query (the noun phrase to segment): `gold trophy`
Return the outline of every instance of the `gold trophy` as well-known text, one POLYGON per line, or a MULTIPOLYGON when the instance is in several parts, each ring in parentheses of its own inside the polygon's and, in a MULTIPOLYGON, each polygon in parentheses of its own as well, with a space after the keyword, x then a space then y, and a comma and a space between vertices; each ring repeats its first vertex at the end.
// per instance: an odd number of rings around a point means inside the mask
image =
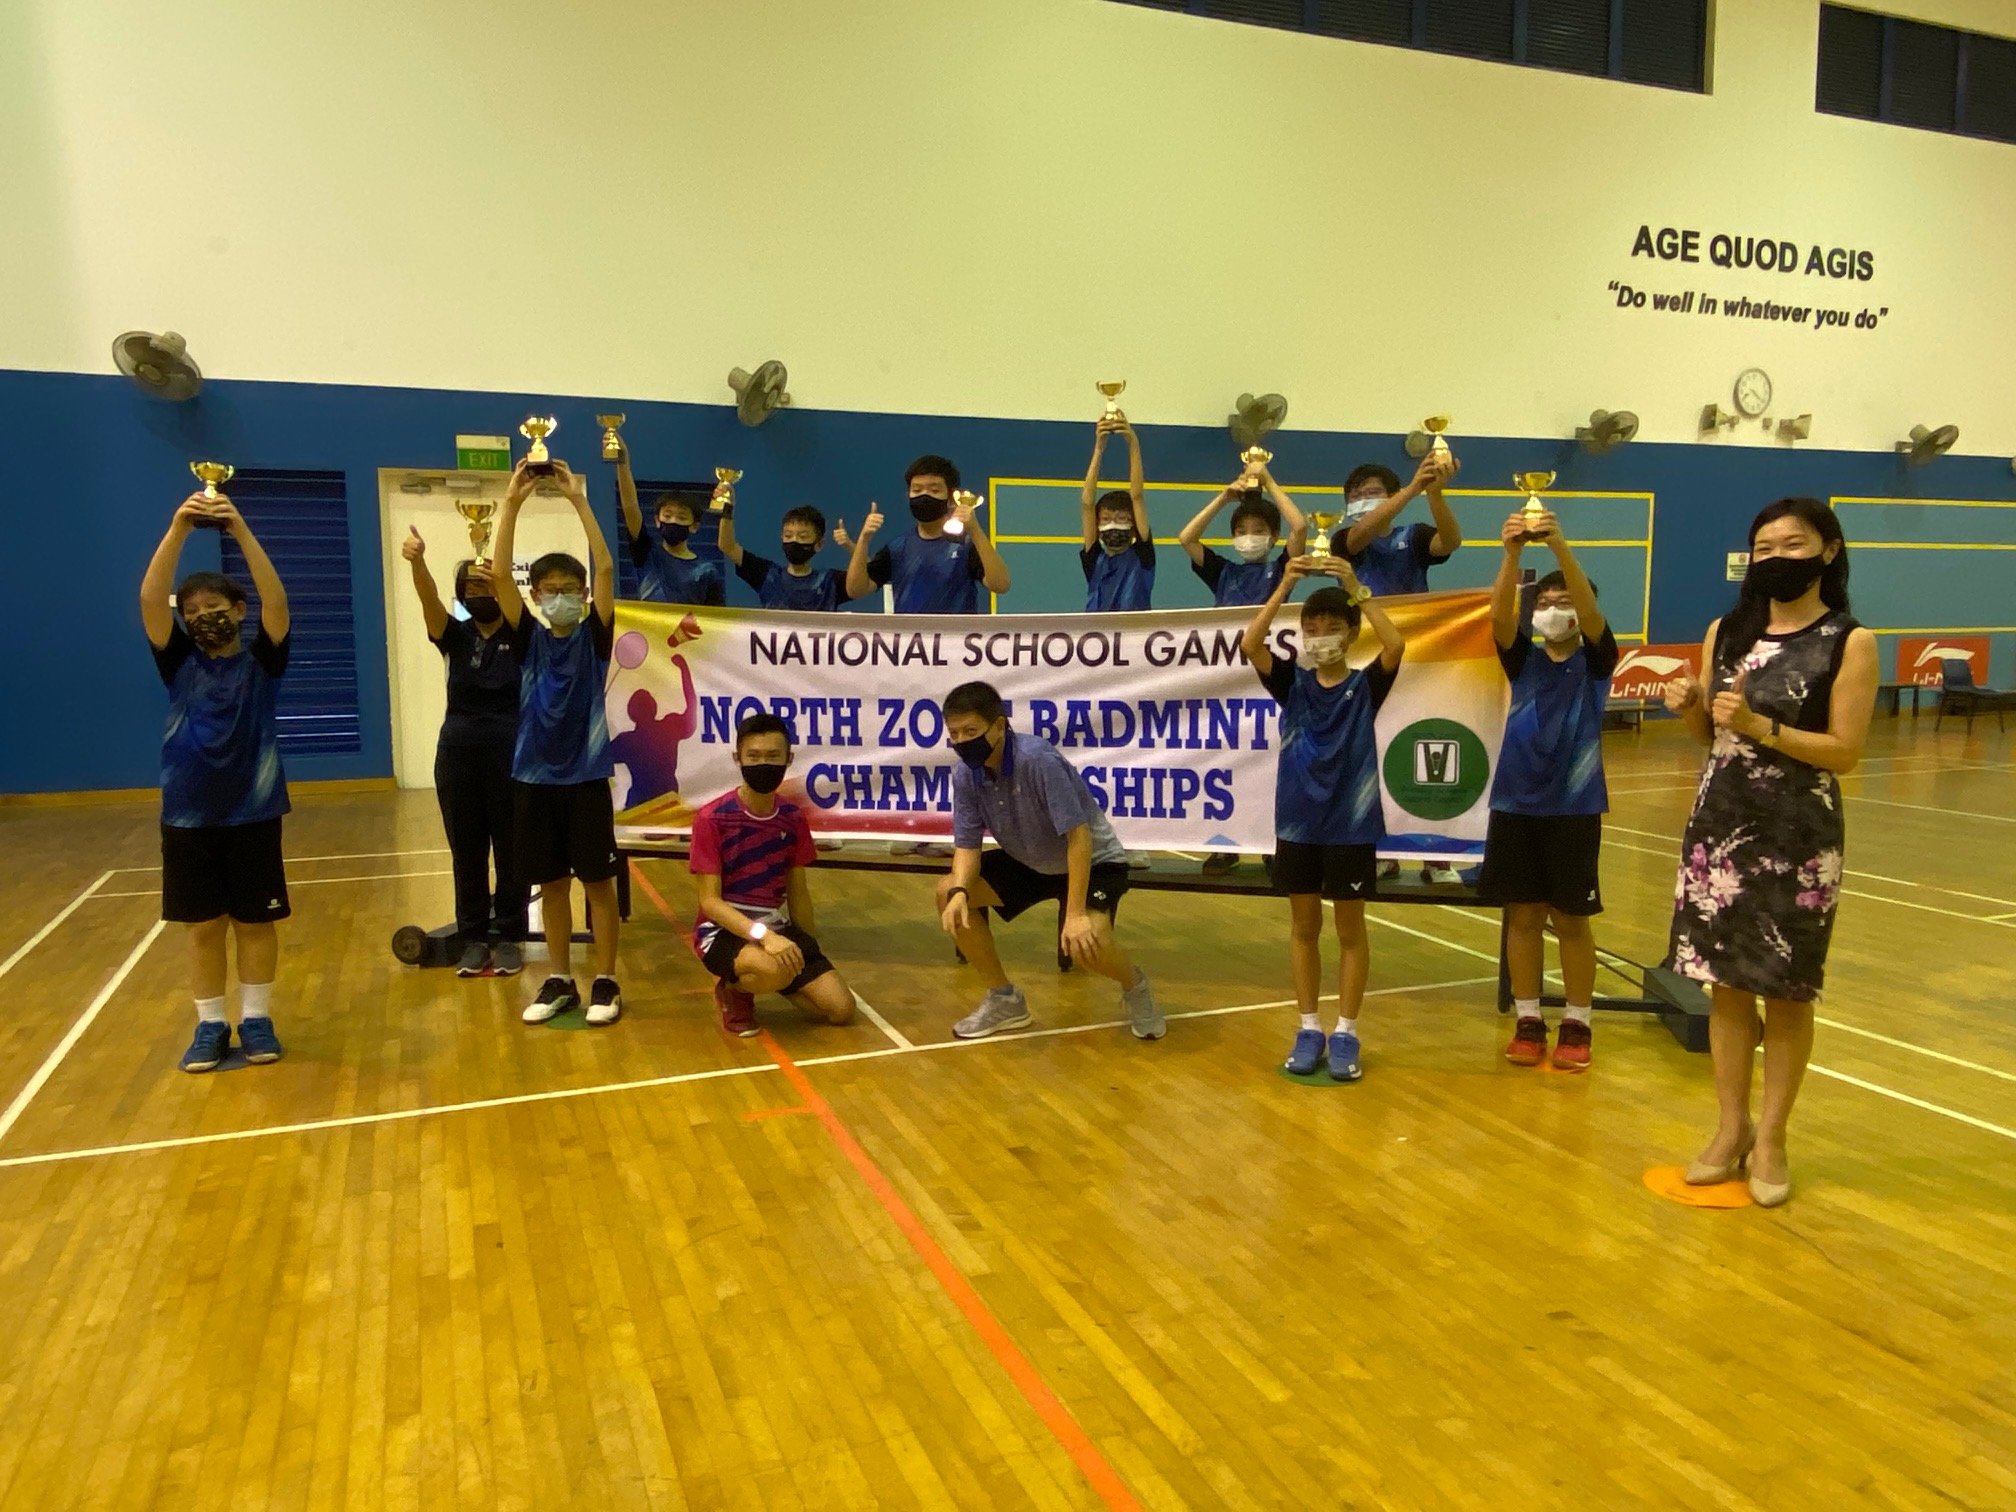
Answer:
POLYGON ((1343 517, 1340 511, 1312 511, 1309 517, 1313 532, 1308 543, 1307 555, 1314 561, 1327 561, 1332 555, 1331 537, 1343 517))
POLYGON ((1434 458, 1445 473, 1452 469, 1451 451, 1444 434, 1452 421, 1448 415, 1436 415, 1423 420, 1423 429, 1432 437, 1427 453, 1434 458))
POLYGON ((1255 476, 1256 486, 1258 482, 1258 475, 1273 459, 1273 453, 1256 444, 1245 449, 1240 455, 1240 459, 1248 471, 1255 476))
POLYGON ((499 506, 495 500, 457 498, 456 509, 469 524, 469 538, 475 551, 474 566, 487 570, 490 564, 488 549, 492 533, 491 521, 499 506))
MULTIPOLYGON (((964 506, 977 511, 981 504, 980 496, 972 492, 957 488, 952 495, 954 506, 964 506)), ((954 515, 946 521, 944 530, 947 535, 958 536, 965 534, 966 525, 954 515)))
POLYGON ((1126 388, 1126 380, 1100 381, 1095 384, 1097 391, 1104 396, 1106 401, 1102 419, 1108 422, 1123 422, 1125 417, 1117 402, 1118 397, 1126 388))
POLYGON ((207 501, 215 502, 222 499, 217 485, 230 481, 235 474, 235 467, 231 464, 205 460, 189 463, 191 473, 203 483, 202 496, 207 501))
POLYGON ((1532 525, 1546 510, 1546 505, 1541 496, 1543 491, 1551 487, 1557 477, 1553 471, 1516 471, 1512 476, 1515 487, 1525 491, 1527 497, 1522 509, 1527 522, 1529 538, 1534 538, 1532 525))
POLYGON ((617 463, 623 459, 625 448, 618 430, 627 418, 624 413, 598 415, 596 419, 604 428, 601 440, 601 452, 604 462, 617 463))
POLYGON ((718 465, 714 470, 718 487, 710 498, 709 511, 718 513, 723 512, 734 505, 734 486, 744 474, 742 470, 718 465))
POLYGON ((557 418, 532 416, 527 418, 518 429, 529 440, 530 446, 525 460, 527 473, 536 476, 552 476, 556 471, 544 439, 557 430, 557 418))

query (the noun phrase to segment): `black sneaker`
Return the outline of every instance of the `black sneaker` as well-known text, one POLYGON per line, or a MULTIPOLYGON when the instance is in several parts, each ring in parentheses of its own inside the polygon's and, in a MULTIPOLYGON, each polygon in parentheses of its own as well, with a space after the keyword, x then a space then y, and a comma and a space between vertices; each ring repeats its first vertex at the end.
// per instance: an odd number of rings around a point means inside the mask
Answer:
POLYGON ((459 977, 470 978, 481 976, 490 965, 490 950, 482 940, 471 939, 464 946, 457 961, 456 972, 459 977))
POLYGON ((529 1024, 544 1023, 558 1015, 573 1010, 581 1005, 578 990, 571 979, 555 975, 547 978, 534 1001, 523 1010, 522 1021, 529 1024))
POLYGON ((592 984, 590 1004, 585 1017, 589 1026, 600 1027, 614 1023, 621 1015, 623 1008, 619 985, 613 977, 597 976, 592 984))

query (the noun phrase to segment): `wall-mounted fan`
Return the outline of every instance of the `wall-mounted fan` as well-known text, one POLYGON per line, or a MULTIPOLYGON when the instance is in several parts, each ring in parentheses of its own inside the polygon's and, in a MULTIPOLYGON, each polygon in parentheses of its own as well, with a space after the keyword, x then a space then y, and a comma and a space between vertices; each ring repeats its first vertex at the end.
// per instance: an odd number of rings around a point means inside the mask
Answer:
POLYGON ((1635 437, 1639 427, 1639 418, 1635 413, 1627 411, 1614 412, 1598 409, 1591 413, 1589 425, 1575 429, 1575 438, 1586 452, 1600 455, 1627 443, 1635 437))
POLYGON ((1288 407, 1287 401, 1282 395, 1273 393, 1256 396, 1245 392, 1237 400, 1234 412, 1228 416, 1228 427, 1233 440, 1242 448, 1256 445, 1262 437, 1278 429, 1285 419, 1288 407))
POLYGON ((116 338, 112 345, 113 355, 119 370, 150 396, 171 401, 183 401, 193 398, 202 389, 203 379, 200 369, 188 355, 184 338, 175 332, 154 333, 130 330, 116 338))
POLYGON ((1921 465, 1948 451, 1956 444, 1959 437, 1958 427, 1953 425, 1934 427, 1916 425, 1911 429, 1908 439, 1897 443, 1896 449, 1912 465, 1921 465))
POLYGON ((737 418, 743 426, 752 427, 758 426, 778 408, 793 403, 787 390, 788 374, 782 361, 772 360, 762 363, 753 373, 737 366, 728 374, 728 382, 736 397, 737 418))

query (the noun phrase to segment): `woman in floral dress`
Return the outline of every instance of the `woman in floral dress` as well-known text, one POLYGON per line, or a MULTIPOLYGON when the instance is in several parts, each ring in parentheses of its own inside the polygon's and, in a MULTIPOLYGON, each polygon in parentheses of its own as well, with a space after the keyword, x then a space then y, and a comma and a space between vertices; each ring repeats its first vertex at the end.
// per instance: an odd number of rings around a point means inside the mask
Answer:
POLYGON ((1765 507, 1750 527, 1750 565, 1735 609, 1707 629, 1702 660, 1708 687, 1683 676, 1667 686, 1665 702, 1711 750, 1682 845, 1668 965, 1712 990, 1710 1037, 1719 1112, 1717 1132, 1686 1173, 1690 1184, 1731 1180, 1748 1163, 1750 1192, 1760 1206, 1778 1206, 1790 1193, 1785 1144, 1787 1122, 1806 1068, 1843 867, 1845 828, 1838 778, 1859 762, 1874 706, 1877 660, 1874 636, 1848 616, 1849 553, 1832 509, 1812 498, 1787 498, 1765 507), (1761 997, 1764 1087, 1758 1118, 1752 1123, 1749 1099, 1761 997))

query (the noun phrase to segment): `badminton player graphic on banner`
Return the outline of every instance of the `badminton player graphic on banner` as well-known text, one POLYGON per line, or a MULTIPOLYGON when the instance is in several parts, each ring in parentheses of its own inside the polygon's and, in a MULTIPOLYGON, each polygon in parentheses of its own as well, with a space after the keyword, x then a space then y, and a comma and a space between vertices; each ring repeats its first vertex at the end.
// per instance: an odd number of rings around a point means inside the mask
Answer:
MULTIPOLYGON (((1249 612, 1242 608, 1107 615, 877 618, 658 605, 621 602, 607 700, 620 832, 633 839, 688 829, 693 807, 736 785, 732 731, 749 714, 773 712, 794 731, 794 760, 783 791, 806 808, 817 834, 829 838, 950 837, 952 754, 945 742, 938 700, 959 681, 989 680, 1010 704, 1011 725, 1054 742, 1081 771, 1128 848, 1271 852, 1279 711, 1237 649, 1249 612)), ((1488 792, 1508 702, 1483 593, 1452 591, 1381 601, 1408 640, 1405 662, 1377 721, 1389 854, 1464 861, 1482 854, 1488 792)), ((1295 655, 1297 624, 1288 618, 1276 626, 1276 652, 1295 655)), ((1369 633, 1352 650, 1354 665, 1377 653, 1369 633)))

